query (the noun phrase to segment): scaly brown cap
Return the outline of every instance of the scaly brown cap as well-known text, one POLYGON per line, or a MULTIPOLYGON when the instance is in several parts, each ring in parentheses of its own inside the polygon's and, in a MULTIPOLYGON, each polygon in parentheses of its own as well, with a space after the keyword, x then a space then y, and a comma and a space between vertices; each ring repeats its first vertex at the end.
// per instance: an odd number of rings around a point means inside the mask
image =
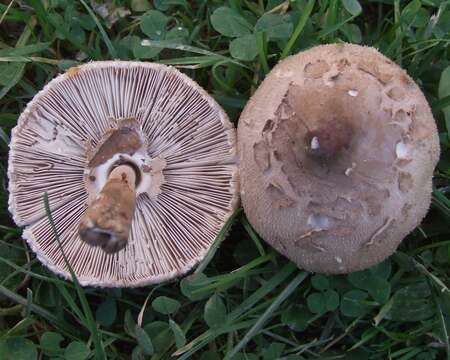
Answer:
POLYGON ((419 224, 429 208, 433 170, 439 158, 439 141, 435 122, 424 95, 404 70, 372 48, 346 44, 337 44, 316 47, 288 58, 277 65, 269 74, 246 106, 239 123, 238 136, 242 203, 249 220, 262 237, 283 254, 307 270, 325 273, 345 273, 364 269, 381 261, 394 252, 401 240, 419 224))

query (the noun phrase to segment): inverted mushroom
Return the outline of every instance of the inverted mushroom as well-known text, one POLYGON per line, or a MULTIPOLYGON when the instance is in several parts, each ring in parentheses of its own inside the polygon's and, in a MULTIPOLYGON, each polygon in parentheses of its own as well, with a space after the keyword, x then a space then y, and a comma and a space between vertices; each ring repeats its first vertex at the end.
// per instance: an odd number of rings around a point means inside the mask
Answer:
POLYGON ((306 270, 327 273, 346 273, 367 268, 381 261, 393 253, 403 238, 419 224, 429 208, 433 171, 439 156, 439 141, 436 126, 426 99, 416 84, 401 68, 372 48, 346 44, 336 44, 316 47, 288 58, 277 65, 269 74, 245 107, 239 122, 238 137, 242 204, 249 220, 262 237, 283 254, 306 270))
POLYGON ((61 252, 55 239, 43 206, 43 194, 47 192, 51 209, 64 251, 81 284, 112 287, 139 286, 167 280, 187 272, 203 258, 218 233, 237 205, 237 171, 235 163, 235 130, 226 115, 217 103, 193 81, 174 68, 150 63, 111 61, 90 63, 72 69, 54 79, 27 105, 12 133, 9 160, 9 208, 16 223, 25 227, 23 235, 41 262, 60 275, 70 277, 61 252))

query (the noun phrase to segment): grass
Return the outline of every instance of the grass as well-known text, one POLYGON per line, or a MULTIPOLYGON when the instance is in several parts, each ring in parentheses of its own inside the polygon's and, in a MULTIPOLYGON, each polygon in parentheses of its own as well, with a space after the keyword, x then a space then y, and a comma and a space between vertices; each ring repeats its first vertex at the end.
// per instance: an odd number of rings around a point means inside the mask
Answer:
POLYGON ((0 145, 3 186, 0 192, 0 359, 170 359, 358 359, 426 360, 450 358, 449 332, 450 320, 450 198, 450 2, 437 0, 374 0, 370 1, 346 0, 246 0, 154 0, 77 1, 67 0, 15 0, 0 3, 0 145), (147 288, 105 290, 79 287, 77 283, 63 281, 42 267, 21 239, 21 229, 17 229, 7 213, 6 169, 9 133, 27 102, 55 75, 73 65, 91 60, 115 59, 156 61, 177 66, 207 89, 225 109, 235 123, 243 106, 273 65, 286 56, 318 44, 345 41, 373 46, 405 68, 424 91, 431 106, 440 131, 442 156, 435 174, 432 206, 421 226, 408 236, 394 256, 368 271, 342 276, 313 275, 299 270, 261 241, 241 211, 234 215, 226 241, 222 232, 213 251, 193 274, 181 280, 147 288))

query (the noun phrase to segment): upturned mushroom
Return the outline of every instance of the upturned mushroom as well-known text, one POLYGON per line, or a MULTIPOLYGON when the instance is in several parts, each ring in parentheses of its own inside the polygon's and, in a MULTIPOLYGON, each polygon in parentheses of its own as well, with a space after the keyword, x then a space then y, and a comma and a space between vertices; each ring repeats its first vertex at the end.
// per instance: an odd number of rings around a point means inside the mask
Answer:
POLYGON ((235 131, 221 107, 192 80, 173 68, 151 63, 108 61, 94 62, 71 69, 54 79, 27 105, 12 133, 9 160, 9 208, 17 224, 25 227, 23 235, 39 260, 56 273, 68 278, 69 273, 47 217, 43 202, 43 194, 48 193, 50 207, 64 252, 82 285, 113 287, 133 287, 164 281, 186 273, 203 258, 223 225, 237 206, 238 192, 235 147, 235 131))
POLYGON ((245 107, 238 125, 238 149, 240 162, 241 200, 248 219, 263 238, 281 253, 303 268, 320 273, 346 273, 364 269, 380 262, 394 252, 402 239, 420 223, 429 209, 433 170, 439 158, 439 141, 436 126, 427 101, 417 85, 401 68, 373 48, 347 44, 336 44, 315 47, 288 58, 278 64, 269 74, 245 107))

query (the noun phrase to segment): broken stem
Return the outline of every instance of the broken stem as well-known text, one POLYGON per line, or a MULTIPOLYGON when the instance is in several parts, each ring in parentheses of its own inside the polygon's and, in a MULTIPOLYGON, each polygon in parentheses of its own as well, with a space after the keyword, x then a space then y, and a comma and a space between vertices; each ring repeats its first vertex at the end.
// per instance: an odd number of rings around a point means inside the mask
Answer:
POLYGON ((128 165, 120 165, 111 172, 106 183, 99 194, 88 207, 80 223, 79 230, 79 234, 82 240, 93 246, 100 246, 106 253, 114 253, 125 247, 127 243, 135 208, 135 187, 136 175, 134 169, 128 165))

